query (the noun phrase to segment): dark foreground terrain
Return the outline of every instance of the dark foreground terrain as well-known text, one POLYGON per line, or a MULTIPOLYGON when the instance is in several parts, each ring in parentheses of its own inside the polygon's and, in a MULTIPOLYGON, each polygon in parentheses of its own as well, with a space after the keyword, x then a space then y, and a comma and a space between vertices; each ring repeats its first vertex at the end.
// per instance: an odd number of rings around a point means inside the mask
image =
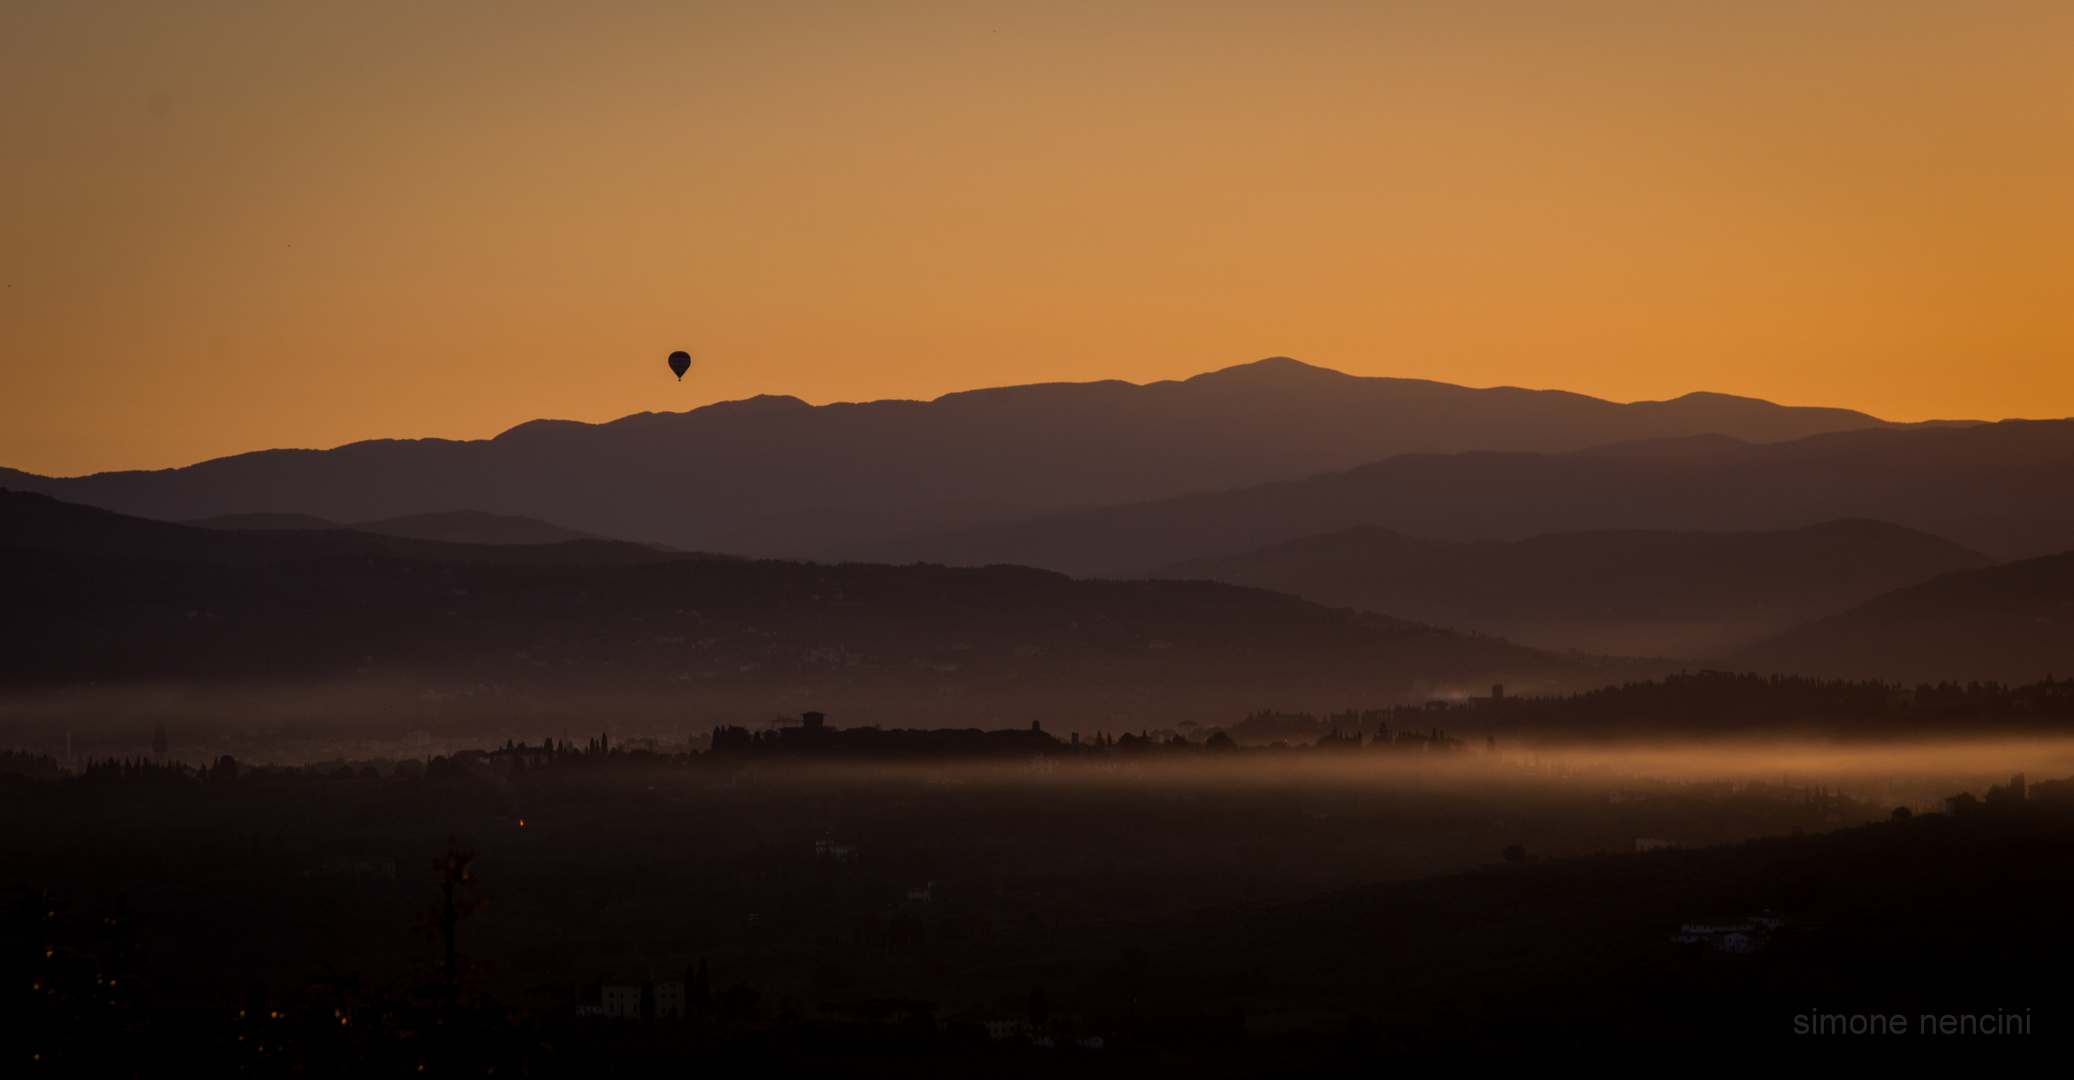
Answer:
POLYGON ((84 777, 0 784, 0 828, 9 839, 4 1020, 12 1069, 122 1076, 182 1067, 249 1075, 1018 1075, 1066 1071, 1145 1075, 1368 1075, 1498 1064, 1570 1073, 1621 1060, 1705 1072, 1788 1058, 1865 1062, 1902 1048, 1917 1065, 1953 1050, 1977 1066, 2019 1060, 2067 1031, 2074 823, 2061 783, 1997 789, 1954 814, 1892 820, 1889 807, 1791 783, 1680 784, 1563 772, 1475 753, 1387 760, 1319 749, 1168 760, 1116 752, 1063 760, 834 766, 726 753, 674 757, 576 752, 526 769, 514 753, 397 770, 213 768, 205 775, 106 765, 84 777), (577 1015, 608 986, 687 987, 688 1015, 633 1020, 577 1015), (443 967, 436 859, 470 852, 473 881, 457 888, 455 966, 443 967), (1796 1036, 1799 1016, 1903 1015, 1907 1037, 1796 1036), (1685 924, 1762 916, 1747 954, 1673 939, 1685 924), (2028 1035, 1921 1035, 1929 1015, 2021 1017, 2028 1035))

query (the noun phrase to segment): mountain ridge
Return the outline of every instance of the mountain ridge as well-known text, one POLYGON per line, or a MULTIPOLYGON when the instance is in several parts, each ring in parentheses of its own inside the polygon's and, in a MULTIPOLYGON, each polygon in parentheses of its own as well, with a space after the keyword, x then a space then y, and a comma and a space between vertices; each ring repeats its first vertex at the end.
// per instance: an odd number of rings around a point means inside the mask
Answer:
POLYGON ((1661 402, 1617 403, 1565 391, 1464 387, 1427 380, 1355 376, 1281 357, 1178 379, 1138 385, 1118 380, 984 388, 934 398, 812 405, 790 396, 767 395, 675 413, 642 412, 599 424, 562 420, 531 420, 484 440, 367 440, 329 449, 260 450, 167 470, 114 472, 62 479, 0 469, 0 485, 168 521, 264 512, 364 521, 465 508, 539 518, 582 532, 697 549, 724 535, 758 536, 752 556, 828 557, 848 541, 831 531, 845 513, 885 514, 971 502, 1050 509, 1121 504, 1300 477, 1416 452, 1495 450, 1559 452, 1636 439, 1718 432, 1756 442, 1894 424, 1854 410, 1790 406, 1703 392, 1661 402), (805 512, 822 513, 821 524, 805 534, 783 534, 765 523, 805 512))
POLYGON ((1555 691, 1662 672, 1666 665, 1558 654, 1392 618, 1339 611, 1264 590, 1197 581, 1086 582, 1034 568, 821 564, 692 556, 597 540, 544 545, 454 545, 337 531, 222 532, 140 519, 23 492, 0 496, 0 692, 84 700, 89 711, 119 711, 166 688, 268 687, 279 708, 421 717, 620 714, 733 723, 821 706, 898 727, 922 716, 1007 727, 1074 717, 1139 727, 1210 714, 1234 701, 1294 700, 1361 709, 1500 682, 1555 691))
POLYGON ((2008 421, 1972 426, 1823 433, 1786 443, 1750 444, 1667 458, 1493 451, 1403 455, 1349 469, 1223 491, 1089 509, 988 527, 946 530, 856 546, 845 556, 878 561, 930 561, 961 565, 1008 562, 1085 575, 1126 575, 1156 572, 1190 559, 1231 557, 1271 545, 1364 525, 1442 540, 1516 540, 1537 534, 1612 529, 1743 531, 1793 529, 1839 518, 1872 518, 1945 538, 1999 559, 2025 558, 2074 546, 2074 508, 2063 495, 2074 488, 2074 421, 2008 421))
POLYGON ((1793 670, 1819 676, 1889 680, 1912 683, 1987 679, 2018 683, 2074 672, 2074 550, 1976 569, 1956 571, 1881 595, 1847 611, 1796 627, 1740 652, 1734 661, 1749 667, 1793 670))
POLYGON ((470 544, 550 544, 573 540, 605 540, 609 538, 565 528, 540 519, 513 515, 498 515, 469 509, 348 523, 342 523, 304 514, 230 514, 179 523, 198 527, 223 530, 342 529, 403 538, 470 544))
POLYGON ((663 552, 646 545, 590 537, 545 543, 463 543, 364 531, 339 525, 225 529, 141 518, 32 493, 0 488, 0 550, 41 550, 103 558, 261 565, 363 556, 445 563, 562 564, 599 564, 657 561, 672 558, 714 559, 727 557, 663 552))
POLYGON ((1286 592, 1320 603, 1381 612, 1417 621, 1499 636, 1536 647, 1621 655, 1661 655, 1716 661, 1774 634, 1955 569, 1976 569, 1993 561, 1977 552, 1922 532, 1866 519, 1841 519, 1800 529, 1757 532, 1622 530, 1540 534, 1515 541, 1454 541, 1411 538, 1372 525, 1291 541, 1231 558, 1196 560, 1171 567, 1161 577, 1199 577, 1286 592))

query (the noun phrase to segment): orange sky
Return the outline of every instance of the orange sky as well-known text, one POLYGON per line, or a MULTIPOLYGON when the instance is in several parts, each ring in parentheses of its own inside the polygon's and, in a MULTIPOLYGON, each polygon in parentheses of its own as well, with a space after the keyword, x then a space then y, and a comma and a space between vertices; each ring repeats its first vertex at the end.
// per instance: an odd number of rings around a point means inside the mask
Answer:
POLYGON ((73 0, 0 6, 0 466, 55 473, 182 464, 227 452, 388 436, 481 437, 541 415, 594 420, 768 392, 847 401, 1040 380, 1177 377, 1279 353, 1352 372, 1575 390, 1628 401, 1707 389, 1866 409, 1894 419, 2074 415, 2074 4, 2047 3, 1210 3, 96 4, 73 0), (681 386, 662 364, 680 346, 698 358, 681 386))

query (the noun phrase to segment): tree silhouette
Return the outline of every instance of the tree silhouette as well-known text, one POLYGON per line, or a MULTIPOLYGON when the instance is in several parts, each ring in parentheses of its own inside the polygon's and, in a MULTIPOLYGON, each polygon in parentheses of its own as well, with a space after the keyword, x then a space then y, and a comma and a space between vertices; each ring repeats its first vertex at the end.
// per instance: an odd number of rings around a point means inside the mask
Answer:
POLYGON ((450 1004, 457 998, 463 975, 456 948, 457 927, 460 923, 480 913, 487 905, 470 897, 475 883, 472 867, 473 853, 461 850, 456 840, 450 837, 449 850, 432 864, 439 877, 440 901, 424 910, 425 919, 442 940, 443 956, 436 978, 440 1002, 450 1004))

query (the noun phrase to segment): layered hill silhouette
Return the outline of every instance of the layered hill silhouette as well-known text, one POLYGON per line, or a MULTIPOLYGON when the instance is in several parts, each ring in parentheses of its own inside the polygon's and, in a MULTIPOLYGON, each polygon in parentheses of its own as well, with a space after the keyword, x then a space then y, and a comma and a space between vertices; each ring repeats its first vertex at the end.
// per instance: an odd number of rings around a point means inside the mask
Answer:
POLYGON ((1281 594, 1208 582, 1089 582, 1020 567, 840 566, 688 556, 599 540, 543 545, 451 545, 338 530, 222 531, 144 520, 22 493, 0 493, 0 685, 17 692, 117 686, 307 685, 340 714, 371 715, 587 715, 597 710, 732 722, 818 707, 894 727, 953 718, 980 726, 1073 718, 1118 729, 1231 710, 1233 701, 1292 701, 1339 707, 1376 705, 1503 682, 1524 689, 1581 688, 1647 672, 1637 664, 1557 655, 1402 620, 1337 611, 1281 594))
POLYGON ((315 525, 290 523, 238 528, 203 527, 143 519, 30 493, 0 489, 0 549, 29 549, 98 557, 253 565, 329 559, 358 555, 447 563, 495 563, 584 565, 655 561, 672 557, 649 546, 611 540, 583 539, 537 544, 491 543, 462 544, 367 532, 326 523, 315 525))
POLYGON ((1759 669, 1788 670, 1814 675, 1916 682, 1986 679, 2017 683, 2074 672, 2074 551, 1948 574, 1879 597, 1837 615, 1800 626, 1743 651, 1736 659, 1741 664, 1759 669))
POLYGON ((1667 401, 1621 404, 1561 391, 1474 389, 1423 380, 1355 377, 1279 357, 1182 380, 1139 385, 1117 381, 1019 386, 951 394, 932 400, 809 405, 794 398, 765 396, 677 413, 643 413, 601 425, 541 419, 484 441, 375 440, 328 450, 271 450, 212 460, 181 469, 56 478, 0 471, 0 485, 167 521, 256 513, 309 515, 332 521, 364 521, 465 509, 538 518, 587 533, 753 555, 830 558, 885 539, 925 531, 1017 521, 1062 509, 1133 502, 1238 487, 1343 469, 1409 452, 1511 451, 1562 452, 1609 442, 1714 433, 1761 444, 1832 431, 1896 426, 1844 409, 1785 407, 1754 399, 1702 393, 1667 401))
POLYGON ((345 529, 378 535, 467 544, 550 544, 583 539, 605 539, 533 518, 463 510, 344 524, 305 514, 281 513, 228 514, 183 523, 210 529, 263 531, 345 529))
POLYGON ((180 523, 202 528, 243 531, 301 531, 345 529, 352 526, 307 514, 289 513, 252 513, 248 514, 224 514, 180 523))
POLYGON ((1008 561, 1080 574, 1120 575, 1158 572, 1190 559, 1225 558, 1277 544, 1365 525, 1445 540, 1515 540, 1546 533, 1617 529, 1740 531, 1795 529, 1841 518, 1870 518, 1921 530, 2001 559, 2033 557, 2074 546, 2074 421, 2003 421, 1975 426, 1836 432, 1766 446, 1715 437, 1607 445, 1564 454, 1486 452, 1405 455, 1350 470, 1226 491, 1094 509, 995 526, 950 530, 857 546, 854 557, 893 561, 919 560, 971 565, 1008 561))
POLYGON ((1980 568, 1992 561, 1979 553, 1922 532, 1871 520, 1853 519, 1776 532, 1684 532, 1625 530, 1546 534, 1512 542, 1416 539, 1370 525, 1276 545, 1239 556, 1182 563, 1162 576, 1203 578, 1288 592, 1326 605, 1348 607, 1497 635, 1539 647, 1628 655, 1721 658, 1799 624, 1846 610, 1878 595, 1955 570, 1980 568))

